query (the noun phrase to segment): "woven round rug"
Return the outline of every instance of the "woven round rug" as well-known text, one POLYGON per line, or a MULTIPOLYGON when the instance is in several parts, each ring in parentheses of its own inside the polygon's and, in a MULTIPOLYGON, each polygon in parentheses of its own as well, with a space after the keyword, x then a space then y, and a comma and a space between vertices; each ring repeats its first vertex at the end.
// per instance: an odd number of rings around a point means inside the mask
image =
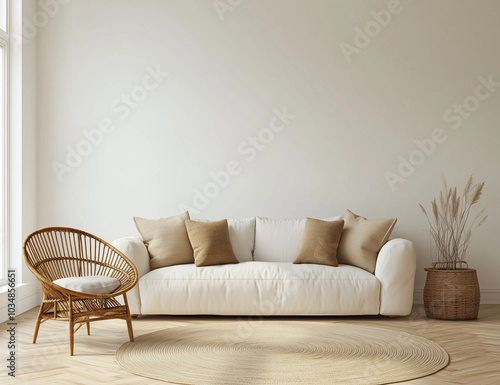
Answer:
POLYGON ((445 367, 449 361, 448 353, 439 345, 425 338, 398 331, 340 323, 306 322, 257 321, 253 322, 219 322, 212 324, 181 326, 155 332, 137 337, 134 343, 128 342, 121 346, 116 353, 117 360, 123 369, 135 374, 177 384, 328 384, 384 384, 408 380, 429 375, 445 367))

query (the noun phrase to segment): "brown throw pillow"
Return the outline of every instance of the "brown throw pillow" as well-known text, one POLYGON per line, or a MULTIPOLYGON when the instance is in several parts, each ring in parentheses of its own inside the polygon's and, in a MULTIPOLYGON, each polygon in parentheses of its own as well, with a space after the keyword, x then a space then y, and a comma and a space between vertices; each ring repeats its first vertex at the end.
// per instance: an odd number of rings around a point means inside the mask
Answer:
POLYGON ((337 267, 338 263, 336 256, 339 242, 344 224, 344 220, 338 220, 330 222, 315 219, 307 218, 306 221, 303 241, 301 249, 293 264, 300 264, 305 263, 327 265, 337 267))
POLYGON ((156 219, 149 219, 134 217, 134 221, 138 230, 141 235, 150 255, 150 265, 151 269, 180 264, 194 263, 193 251, 188 236, 185 225, 185 220, 189 218, 189 213, 186 212, 180 215, 166 218, 156 219))
POLYGON ((227 220, 223 220, 210 222, 199 222, 186 219, 185 224, 194 254, 195 266, 203 266, 239 263, 233 250, 230 240, 227 220))
POLYGON ((397 218, 387 218, 368 220, 347 210, 344 216, 344 225, 337 253, 337 258, 339 263, 353 265, 374 273, 378 253, 382 247, 387 241, 396 223, 397 218))

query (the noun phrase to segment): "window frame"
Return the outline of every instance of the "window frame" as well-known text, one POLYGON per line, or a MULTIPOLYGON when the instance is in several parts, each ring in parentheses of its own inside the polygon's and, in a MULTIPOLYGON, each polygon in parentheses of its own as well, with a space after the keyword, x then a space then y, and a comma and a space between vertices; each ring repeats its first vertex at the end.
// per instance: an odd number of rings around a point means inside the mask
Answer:
POLYGON ((0 86, 0 91, 2 94, 0 99, 1 103, 0 107, 2 110, 0 125, 0 133, 1 137, 0 144, 3 147, 0 152, 2 158, 0 161, 0 187, 2 191, 0 195, 0 205, 1 209, 0 228, 0 286, 7 284, 7 273, 9 261, 9 179, 9 111, 10 107, 9 98, 9 72, 10 50, 9 20, 10 18, 9 6, 10 0, 6 0, 5 4, 6 20, 6 31, 0 29, 0 45, 3 49, 2 61, 1 66, 2 72, 0 75, 3 79, 3 87, 0 86))

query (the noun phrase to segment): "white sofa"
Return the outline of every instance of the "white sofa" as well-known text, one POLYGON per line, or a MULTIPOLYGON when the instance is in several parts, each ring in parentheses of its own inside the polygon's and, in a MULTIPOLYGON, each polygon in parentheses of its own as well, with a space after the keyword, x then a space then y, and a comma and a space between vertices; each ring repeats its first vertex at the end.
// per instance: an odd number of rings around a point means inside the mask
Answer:
MULTIPOLYGON (((354 266, 341 264, 337 267, 312 264, 292 264, 300 249, 305 225, 305 219, 274 220, 260 217, 240 220, 228 220, 231 244, 240 263, 233 264, 197 267, 193 264, 174 265, 151 270, 148 251, 140 237, 128 237, 115 240, 112 244, 127 256, 137 267, 139 275, 138 283, 128 294, 130 310, 133 315, 158 314, 267 315, 372 315, 403 316, 411 313, 416 263, 416 253, 412 242, 404 239, 390 239, 381 249, 378 255, 374 274, 354 266)), ((334 220, 340 217, 326 219, 334 220)))

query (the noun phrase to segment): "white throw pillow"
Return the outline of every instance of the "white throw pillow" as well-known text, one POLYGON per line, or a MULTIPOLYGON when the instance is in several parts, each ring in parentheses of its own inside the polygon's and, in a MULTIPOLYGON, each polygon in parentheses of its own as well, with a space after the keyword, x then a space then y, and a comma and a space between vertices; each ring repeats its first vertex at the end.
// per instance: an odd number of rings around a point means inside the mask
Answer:
MULTIPOLYGON (((236 257, 239 262, 245 262, 252 261, 252 257, 254 248, 255 232, 255 228, 256 218, 248 218, 246 219, 227 219, 228 223, 229 235, 232 247, 236 257)), ((194 219, 192 220, 203 222, 211 222, 211 219, 194 219)))
POLYGON ((334 216, 336 217, 331 217, 321 218, 321 220, 326 221, 333 222, 331 221, 336 221, 344 218, 341 216, 334 216))
MULTIPOLYGON (((276 219, 257 217, 256 222, 254 261, 273 262, 293 262, 299 253, 302 245, 304 234, 306 219, 276 219)), ((340 215, 320 219, 326 221, 333 221, 341 219, 340 215)))
POLYGON ((70 290, 87 294, 105 295, 114 292, 121 284, 119 280, 115 278, 103 276, 87 276, 85 277, 74 277, 62 278, 54 281, 55 284, 70 290))
POLYGON ((255 261, 272 262, 293 262, 299 253, 302 244, 305 227, 306 219, 275 219, 256 217, 256 229, 254 259, 255 261))

